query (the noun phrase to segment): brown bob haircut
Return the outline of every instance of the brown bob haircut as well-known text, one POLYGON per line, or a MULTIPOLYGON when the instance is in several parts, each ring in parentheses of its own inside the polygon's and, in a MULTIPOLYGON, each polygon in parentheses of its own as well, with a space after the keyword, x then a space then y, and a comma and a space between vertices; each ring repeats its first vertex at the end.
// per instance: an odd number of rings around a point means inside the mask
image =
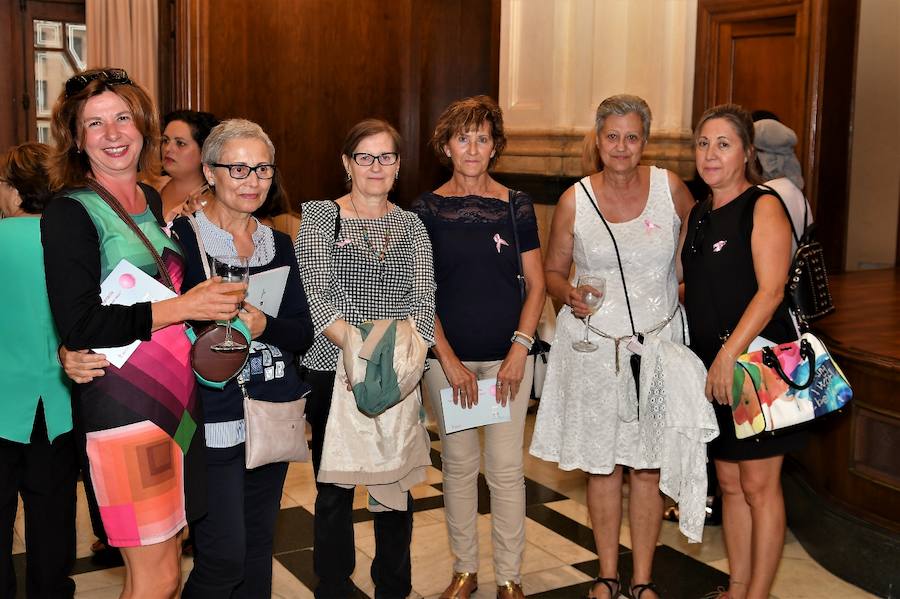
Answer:
POLYGON ((21 200, 21 209, 28 214, 40 215, 53 195, 49 187, 46 166, 51 149, 46 144, 34 142, 28 142, 13 147, 4 155, 0 157, 0 179, 16 189, 21 200))
POLYGON ((121 83, 108 81, 106 77, 95 77, 100 73, 113 70, 122 70, 106 67, 99 69, 89 69, 74 76, 90 80, 79 92, 68 95, 64 88, 54 106, 51 123, 51 130, 55 143, 49 162, 49 173, 51 186, 54 190, 84 185, 91 171, 91 166, 87 155, 80 148, 83 141, 81 118, 84 106, 88 99, 109 91, 119 96, 130 109, 137 129, 143 137, 143 144, 138 163, 138 171, 147 174, 159 174, 159 143, 160 133, 159 118, 152 100, 143 88, 131 82, 121 83))
POLYGON ((398 132, 391 124, 386 121, 381 119, 372 118, 361 121, 353 126, 346 135, 341 147, 341 154, 352 160, 352 156, 360 142, 365 138, 382 133, 387 133, 392 140, 395 150, 399 156, 402 152, 402 138, 398 132))
POLYGON ((731 125, 743 145, 743 150, 747 159, 745 164, 744 175, 748 182, 755 185, 763 182, 757 162, 754 141, 754 127, 751 114, 741 106, 737 104, 721 104, 708 109, 701 116, 694 130, 694 139, 695 147, 703 125, 707 122, 714 119, 723 119, 731 125))
POLYGON ((504 131, 502 111, 493 99, 485 95, 481 95, 458 100, 450 104, 440 116, 431 139, 430 144, 438 159, 444 166, 451 167, 452 163, 445 153, 444 148, 449 142, 450 138, 457 134, 475 130, 486 121, 490 126, 491 134, 494 144, 494 154, 489 163, 489 168, 493 167, 507 143, 504 131))

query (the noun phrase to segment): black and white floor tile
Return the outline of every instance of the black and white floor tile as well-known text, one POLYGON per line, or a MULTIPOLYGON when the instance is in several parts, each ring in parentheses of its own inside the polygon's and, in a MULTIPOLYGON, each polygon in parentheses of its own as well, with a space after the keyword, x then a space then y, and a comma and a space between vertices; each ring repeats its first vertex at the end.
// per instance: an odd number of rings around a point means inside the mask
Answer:
MULTIPOLYGON (((586 596, 598 569, 585 501, 585 477, 579 472, 562 472, 551 464, 526 456, 527 543, 521 572, 525 594, 536 599, 573 599, 586 596)), ((316 581, 312 566, 312 537, 315 488, 310 464, 292 464, 285 485, 275 541, 274 572, 274 598, 310 598, 316 581)), ((727 563, 720 527, 707 527, 703 544, 688 544, 675 525, 665 522, 655 560, 654 577, 666 596, 675 599, 696 599, 727 583, 727 563)), ((440 441, 434 440, 427 482, 413 489, 415 512, 412 551, 414 597, 437 598, 449 581, 453 561, 446 535, 440 468, 440 441)), ((777 599, 829 598, 860 599, 873 596, 837 578, 818 566, 789 533, 783 559, 772 595, 777 599)), ((121 591, 122 567, 114 563, 100 563, 89 551, 93 539, 82 492, 79 488, 78 535, 78 558, 74 572, 78 599, 115 599, 121 591)), ((374 596, 369 570, 374 551, 374 535, 371 516, 365 508, 365 492, 358 488, 354 508, 357 553, 354 579, 359 599, 374 596)), ((491 557, 489 500, 484 478, 480 476, 478 529, 481 552, 478 599, 494 598, 493 570, 491 557)), ((620 569, 623 580, 629 580, 631 567, 630 536, 626 519, 622 528, 620 569)), ((23 524, 20 513, 16 523, 14 546, 16 568, 21 572, 24 566, 23 524)), ((190 572, 191 558, 184 558, 184 573, 190 572)), ((530 439, 533 416, 529 416, 526 439, 530 439)))

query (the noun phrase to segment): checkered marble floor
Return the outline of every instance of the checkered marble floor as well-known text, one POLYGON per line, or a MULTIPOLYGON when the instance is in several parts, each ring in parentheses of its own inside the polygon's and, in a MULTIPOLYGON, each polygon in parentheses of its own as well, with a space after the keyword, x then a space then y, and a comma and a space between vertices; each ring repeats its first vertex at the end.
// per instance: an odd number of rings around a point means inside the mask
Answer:
MULTIPOLYGON (((585 476, 579 472, 561 472, 556 466, 526 455, 527 540, 522 569, 523 588, 529 597, 544 599, 585 597, 598 569, 585 501, 585 476)), ((316 579, 312 567, 312 540, 315 487, 310 464, 291 464, 285 485, 275 539, 274 598, 311 598, 316 579)), ((688 544, 672 523, 664 523, 655 559, 654 577, 668 599, 696 599, 727 583, 727 562, 720 527, 707 527, 702 544, 688 544)), ((440 441, 434 440, 427 482, 413 489, 415 515, 412 547, 413 597, 437 598, 449 581, 453 562, 445 529, 440 464, 440 441)), ((772 596, 778 599, 836 598, 851 599, 873 596, 831 575, 810 558, 790 532, 772 596)), ((122 580, 121 565, 99 563, 89 550, 93 540, 82 490, 79 483, 77 560, 74 575, 78 599, 114 599, 120 595, 122 580)), ((353 579, 361 599, 375 594, 368 570, 375 552, 372 518, 365 508, 365 491, 357 488, 354 506, 354 525, 356 536, 356 569, 353 579)), ((479 543, 481 552, 478 599, 494 598, 493 568, 491 558, 489 496, 483 476, 479 478, 479 543)), ((623 580, 630 580, 631 565, 630 536, 626 518, 620 540, 620 569, 623 580)), ((20 510, 15 529, 14 562, 20 574, 24 568, 23 523, 20 510)), ((530 440, 533 416, 528 417, 525 444, 530 440)), ((185 576, 191 569, 191 558, 183 559, 185 576)))

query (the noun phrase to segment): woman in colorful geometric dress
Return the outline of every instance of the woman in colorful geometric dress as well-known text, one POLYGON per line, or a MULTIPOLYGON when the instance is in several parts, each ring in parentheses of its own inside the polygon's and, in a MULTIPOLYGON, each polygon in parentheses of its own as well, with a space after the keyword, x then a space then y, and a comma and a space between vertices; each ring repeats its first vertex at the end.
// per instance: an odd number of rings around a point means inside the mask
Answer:
MULTIPOLYGON (((113 365, 79 389, 80 410, 86 435, 91 477, 110 545, 121 548, 126 568, 123 598, 167 598, 176 596, 180 582, 179 547, 175 539, 188 520, 204 512, 204 495, 189 486, 203 486, 203 469, 192 462, 203 457, 202 423, 189 355, 190 347, 182 323, 186 320, 226 320, 236 316, 241 298, 228 293, 244 291, 245 285, 211 280, 179 296, 183 270, 182 250, 162 229, 161 200, 153 188, 137 182, 138 171, 153 171, 158 154, 159 131, 155 108, 146 92, 130 80, 124 70, 106 68, 85 71, 69 79, 53 110, 52 130, 56 145, 50 160, 51 185, 59 193, 44 212, 41 230, 50 307, 63 344, 73 350, 116 347, 141 342, 120 368, 113 365), (131 305, 104 305, 100 285, 123 259, 171 289, 173 298, 155 302, 142 301, 131 305), (154 252, 149 251, 142 237, 152 244, 154 252), (126 219, 141 231, 140 237, 126 219)), ((115 282, 128 289, 138 284, 141 275, 121 275, 115 282)))

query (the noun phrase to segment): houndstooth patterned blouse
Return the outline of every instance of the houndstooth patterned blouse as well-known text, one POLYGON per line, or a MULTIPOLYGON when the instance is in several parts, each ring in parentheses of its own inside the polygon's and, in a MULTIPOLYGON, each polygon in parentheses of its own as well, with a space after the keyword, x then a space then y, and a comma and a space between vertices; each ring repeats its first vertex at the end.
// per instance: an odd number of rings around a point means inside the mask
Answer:
POLYGON ((312 370, 331 371, 336 369, 339 348, 324 336, 323 331, 337 319, 342 318, 354 326, 369 320, 415 318, 416 328, 430 346, 434 344, 435 286, 431 244, 426 229, 417 215, 396 207, 379 219, 339 218, 340 228, 335 232, 339 207, 331 200, 304 202, 301 224, 295 246, 302 281, 306 292, 316 336, 312 346, 303 358, 302 365, 312 370))

